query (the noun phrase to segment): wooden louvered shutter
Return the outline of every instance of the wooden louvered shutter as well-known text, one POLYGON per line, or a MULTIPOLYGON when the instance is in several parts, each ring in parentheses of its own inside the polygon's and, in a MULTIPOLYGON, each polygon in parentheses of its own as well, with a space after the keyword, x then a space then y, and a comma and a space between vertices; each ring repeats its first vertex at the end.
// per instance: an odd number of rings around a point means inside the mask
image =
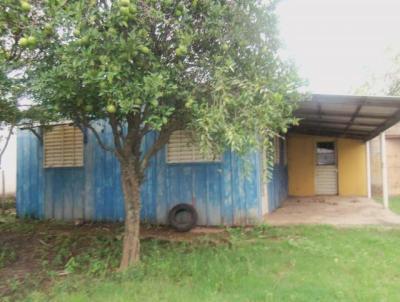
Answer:
POLYGON ((83 155, 84 151, 83 134, 79 128, 69 125, 57 125, 48 130, 45 131, 44 138, 44 168, 65 167, 79 167, 83 166, 83 155))
POLYGON ((170 138, 167 149, 167 163, 179 163, 202 162, 210 162, 219 161, 221 160, 220 156, 213 160, 213 158, 204 156, 200 151, 199 146, 192 142, 191 138, 188 132, 183 130, 177 130, 179 131, 174 131, 170 138))

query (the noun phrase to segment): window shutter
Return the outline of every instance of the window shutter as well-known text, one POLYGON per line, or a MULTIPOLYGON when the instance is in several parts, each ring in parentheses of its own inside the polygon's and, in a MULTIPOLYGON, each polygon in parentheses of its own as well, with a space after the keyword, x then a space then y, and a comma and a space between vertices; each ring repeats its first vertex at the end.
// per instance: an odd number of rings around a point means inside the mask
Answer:
POLYGON ((180 130, 173 132, 169 140, 167 148, 167 163, 179 163, 202 162, 212 162, 219 161, 222 159, 218 156, 215 160, 211 157, 207 157, 202 154, 198 145, 192 142, 191 138, 188 131, 180 130))
POLYGON ((57 125, 48 130, 45 131, 44 138, 44 168, 65 167, 79 167, 83 166, 83 154, 84 152, 83 135, 82 131, 78 128, 70 125, 57 125))

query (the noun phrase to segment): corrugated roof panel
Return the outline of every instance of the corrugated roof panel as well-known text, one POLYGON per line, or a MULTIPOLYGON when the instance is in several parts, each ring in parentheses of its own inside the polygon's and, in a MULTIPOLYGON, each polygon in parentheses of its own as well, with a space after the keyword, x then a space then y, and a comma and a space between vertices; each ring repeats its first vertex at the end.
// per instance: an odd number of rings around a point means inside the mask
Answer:
POLYGON ((306 109, 308 111, 317 111, 318 109, 318 104, 310 102, 305 102, 303 107, 302 105, 302 109, 306 109))
POLYGON ((335 95, 327 95, 317 94, 312 96, 311 100, 300 103, 298 110, 295 111, 295 116, 301 119, 299 126, 292 127, 289 131, 306 134, 339 137, 348 137, 358 139, 367 140, 371 139, 400 121, 400 97, 383 97, 361 96, 335 95))
POLYGON ((331 103, 333 104, 326 103, 322 103, 321 106, 322 112, 325 113, 330 112, 328 111, 339 112, 348 112, 352 113, 353 112, 357 109, 357 105, 348 104, 350 105, 339 103, 341 104, 331 103))
POLYGON ((361 123, 365 124, 378 125, 382 124, 385 120, 385 118, 371 118, 357 117, 354 119, 354 123, 361 123))
POLYGON ((363 130, 370 131, 375 129, 377 127, 373 126, 363 126, 353 125, 348 128, 351 130, 363 130))
POLYGON ((397 108, 390 107, 374 106, 363 106, 360 111, 360 114, 365 114, 381 116, 385 115, 386 116, 392 115, 399 109, 397 108))

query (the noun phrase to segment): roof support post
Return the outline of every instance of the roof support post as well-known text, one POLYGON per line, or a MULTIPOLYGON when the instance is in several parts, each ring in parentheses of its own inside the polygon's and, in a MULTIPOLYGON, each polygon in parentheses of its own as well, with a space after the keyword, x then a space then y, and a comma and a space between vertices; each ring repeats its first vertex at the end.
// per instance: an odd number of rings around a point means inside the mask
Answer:
POLYGON ((385 132, 380 133, 380 151, 381 156, 382 182, 382 190, 383 204, 386 209, 389 208, 388 187, 387 163, 386 156, 386 139, 385 132))
POLYGON ((367 194, 368 198, 372 198, 371 183, 371 167, 370 148, 370 141, 367 141, 366 144, 366 161, 367 179, 367 194))

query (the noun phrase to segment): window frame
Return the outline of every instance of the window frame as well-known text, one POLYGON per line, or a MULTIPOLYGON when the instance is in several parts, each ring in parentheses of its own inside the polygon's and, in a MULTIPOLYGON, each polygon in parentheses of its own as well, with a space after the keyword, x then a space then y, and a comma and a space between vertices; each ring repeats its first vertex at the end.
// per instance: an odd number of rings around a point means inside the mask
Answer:
POLYGON ((334 140, 317 140, 315 143, 315 166, 337 166, 338 164, 338 157, 337 142, 334 140), (320 143, 332 143, 333 147, 334 148, 332 154, 333 152, 334 163, 322 164, 319 163, 319 161, 318 154, 321 154, 319 153, 318 152, 318 145, 320 143))

